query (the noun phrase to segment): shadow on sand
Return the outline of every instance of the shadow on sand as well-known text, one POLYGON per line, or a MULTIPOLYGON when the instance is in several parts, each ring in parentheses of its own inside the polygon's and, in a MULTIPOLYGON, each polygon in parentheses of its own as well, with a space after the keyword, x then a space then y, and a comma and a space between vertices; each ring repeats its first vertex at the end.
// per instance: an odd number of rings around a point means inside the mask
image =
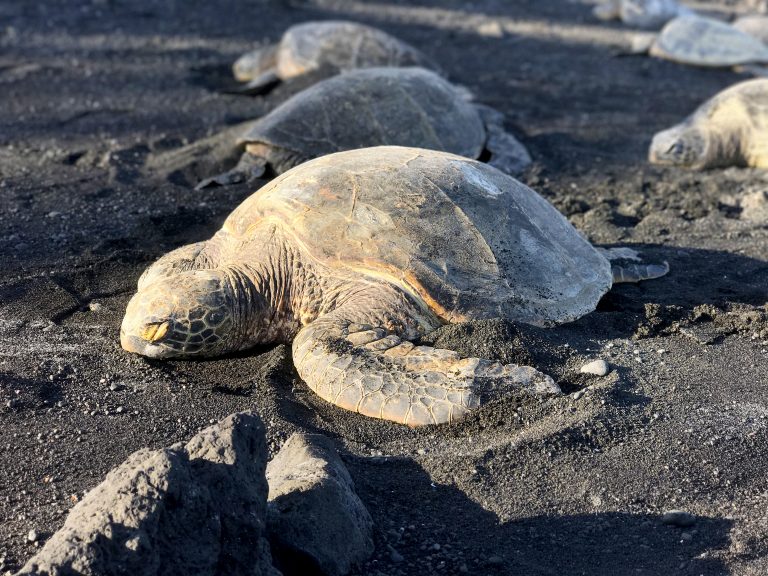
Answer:
MULTIPOLYGON (((622 576, 674 574, 719 575, 728 573, 721 561, 712 553, 727 546, 732 520, 698 517, 692 527, 680 527, 663 524, 659 514, 614 511, 564 514, 554 513, 533 515, 503 522, 455 486, 435 484, 420 464, 408 459, 356 459, 349 464, 354 469, 358 490, 368 506, 378 527, 377 550, 393 548, 405 558, 403 564, 381 560, 358 573, 369 573, 374 568, 385 574, 397 574, 402 564, 417 565, 422 573, 430 573, 441 561, 446 563, 445 573, 492 574, 622 576), (460 547, 466 552, 460 557, 452 558, 452 551, 460 547), (442 554, 433 553, 433 543, 439 543, 442 554), (423 543, 428 543, 429 551, 422 550, 423 543), (460 571, 462 564, 466 566, 466 572, 460 571)), ((408 573, 418 573, 409 567, 408 573)))

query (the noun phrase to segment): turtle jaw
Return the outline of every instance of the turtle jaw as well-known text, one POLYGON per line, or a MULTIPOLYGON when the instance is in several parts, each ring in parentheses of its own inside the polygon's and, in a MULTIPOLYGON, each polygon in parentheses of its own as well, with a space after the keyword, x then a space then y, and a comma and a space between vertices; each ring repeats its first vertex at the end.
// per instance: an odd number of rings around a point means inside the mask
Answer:
POLYGON ((168 358, 174 356, 174 351, 165 346, 154 344, 137 336, 126 333, 124 329, 121 329, 120 336, 121 347, 128 352, 135 353, 150 358, 157 359, 168 358))

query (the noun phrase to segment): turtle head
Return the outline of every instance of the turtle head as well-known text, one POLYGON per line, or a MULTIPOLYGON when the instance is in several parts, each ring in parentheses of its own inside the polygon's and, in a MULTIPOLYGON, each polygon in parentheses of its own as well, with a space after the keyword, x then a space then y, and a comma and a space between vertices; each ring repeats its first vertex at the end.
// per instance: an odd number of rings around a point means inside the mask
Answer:
POLYGON ((213 356, 240 349, 243 330, 237 326, 243 321, 238 315, 238 292, 229 275, 221 270, 192 270, 170 276, 161 277, 150 283, 141 282, 137 293, 129 302, 121 328, 121 345, 125 350, 154 358, 213 356))
POLYGON ((707 154, 707 140, 702 131, 696 128, 686 127, 676 127, 657 133, 652 140, 649 152, 649 162, 656 164, 695 168, 705 163, 707 154))

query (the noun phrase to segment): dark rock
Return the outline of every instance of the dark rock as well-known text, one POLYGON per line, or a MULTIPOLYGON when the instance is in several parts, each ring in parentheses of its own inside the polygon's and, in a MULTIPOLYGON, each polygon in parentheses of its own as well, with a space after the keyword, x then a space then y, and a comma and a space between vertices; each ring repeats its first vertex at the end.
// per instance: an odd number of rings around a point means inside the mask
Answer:
POLYGON ((297 434, 292 435, 267 467, 269 486, 268 528, 273 550, 287 572, 289 564, 295 568, 299 559, 322 570, 326 574, 337 576, 347 574, 353 567, 365 561, 373 552, 372 530, 373 524, 369 513, 355 492, 353 481, 329 439, 322 435, 297 434))
POLYGON ((199 433, 185 447, 179 444, 160 450, 141 449, 116 468, 71 511, 64 525, 22 569, 18 574, 54 574, 75 573, 87 575, 137 574, 150 575, 180 574, 197 575, 280 575, 272 566, 268 543, 264 537, 267 488, 264 474, 267 451, 263 424, 254 413, 241 413, 232 415, 199 433))

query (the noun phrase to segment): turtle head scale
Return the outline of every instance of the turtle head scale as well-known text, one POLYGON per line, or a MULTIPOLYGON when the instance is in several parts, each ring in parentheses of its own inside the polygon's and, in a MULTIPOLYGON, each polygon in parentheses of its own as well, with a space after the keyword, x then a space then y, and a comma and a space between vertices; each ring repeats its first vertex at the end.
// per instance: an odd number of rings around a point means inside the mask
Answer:
POLYGON ((198 357, 218 355, 237 350, 242 347, 244 319, 239 317, 237 304, 239 293, 236 282, 231 275, 221 270, 193 270, 174 275, 162 277, 140 289, 129 302, 121 328, 121 345, 125 350, 153 358, 198 357))

